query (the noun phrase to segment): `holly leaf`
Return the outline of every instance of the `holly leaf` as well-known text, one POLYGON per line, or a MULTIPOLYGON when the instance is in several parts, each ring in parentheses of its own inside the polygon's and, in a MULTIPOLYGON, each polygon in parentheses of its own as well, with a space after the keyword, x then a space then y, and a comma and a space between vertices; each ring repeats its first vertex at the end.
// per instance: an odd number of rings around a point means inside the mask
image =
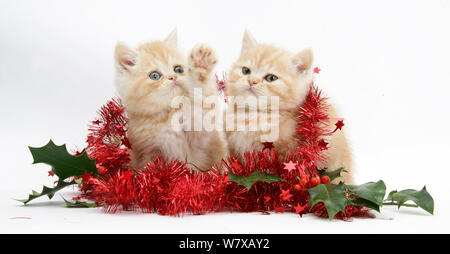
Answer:
POLYGON ((369 182, 364 184, 358 185, 346 185, 350 193, 357 197, 353 201, 354 205, 364 206, 375 210, 380 212, 380 206, 382 206, 383 202, 386 192, 386 187, 385 183, 381 180, 377 182, 369 182))
POLYGON ((249 191, 254 184, 259 181, 265 182, 268 183, 272 183, 282 181, 284 181, 284 179, 278 176, 270 174, 260 171, 254 171, 248 176, 239 176, 230 172, 228 172, 228 177, 229 181, 231 181, 243 186, 249 191))
POLYGON ((409 189, 398 191, 395 190, 390 192, 387 199, 384 201, 390 201, 394 203, 398 204, 398 208, 405 205, 406 201, 413 201, 415 204, 429 213, 432 214, 434 213, 434 201, 432 197, 426 189, 425 185, 422 190, 418 191, 417 190, 409 189))
POLYGON ((32 194, 29 195, 27 199, 18 200, 16 199, 18 201, 24 203, 24 205, 25 205, 32 200, 37 198, 43 196, 47 195, 49 199, 51 199, 57 191, 58 191, 70 185, 76 184, 78 183, 74 180, 67 182, 60 180, 55 187, 51 188, 47 187, 48 186, 43 186, 41 193, 35 192, 37 191, 32 190, 32 194))
POLYGON ((320 176, 324 176, 325 175, 329 177, 330 178, 330 182, 337 178, 342 176, 341 173, 344 172, 349 172, 343 168, 339 168, 339 169, 332 171, 330 171, 326 170, 319 174, 320 176))
POLYGON ((65 199, 61 196, 63 199, 66 205, 66 207, 73 208, 90 208, 97 207, 97 204, 95 203, 90 203, 76 200, 75 202, 71 202, 65 199))
POLYGON ((74 176, 82 176, 85 172, 97 174, 97 171, 95 159, 90 159, 85 151, 79 156, 72 155, 68 153, 65 144, 60 146, 55 145, 51 139, 46 146, 34 148, 35 147, 28 147, 33 157, 33 164, 40 163, 44 163, 50 165, 52 168, 52 172, 58 176, 61 181, 69 177, 74 176))
POLYGON ((377 211, 380 212, 380 205, 374 203, 368 200, 360 198, 354 198, 356 199, 352 200, 352 204, 358 206, 366 207, 377 211))
POLYGON ((351 204, 351 202, 346 196, 346 191, 343 183, 342 182, 338 184, 320 184, 315 187, 308 189, 310 195, 309 206, 312 207, 318 203, 323 202, 325 206, 330 220, 339 212, 341 211, 345 214, 345 207, 351 204))

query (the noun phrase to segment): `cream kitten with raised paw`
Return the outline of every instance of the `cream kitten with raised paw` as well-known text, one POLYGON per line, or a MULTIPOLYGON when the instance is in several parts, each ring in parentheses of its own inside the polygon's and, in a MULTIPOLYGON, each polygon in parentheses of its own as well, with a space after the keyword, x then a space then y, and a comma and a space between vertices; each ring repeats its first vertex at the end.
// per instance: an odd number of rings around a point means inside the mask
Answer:
POLYGON ((201 55, 195 58, 190 58, 189 63, 177 47, 177 34, 175 29, 165 40, 145 43, 134 49, 129 47, 122 43, 117 43, 115 51, 116 73, 116 87, 125 107, 129 120, 127 134, 132 147, 130 167, 142 168, 149 162, 153 161, 158 155, 170 160, 188 161, 188 165, 196 165, 191 169, 209 169, 211 165, 220 163, 225 150, 227 150, 225 140, 221 140, 219 134, 212 132, 202 135, 180 129, 173 128, 172 118, 183 109, 172 106, 173 100, 180 96, 185 96, 190 99, 191 90, 195 87, 208 86, 205 83, 216 61, 215 56, 211 50, 206 55, 214 57, 213 63, 206 57, 201 57, 205 50, 193 49, 190 55, 201 55))
MULTIPOLYGON (((207 45, 203 44, 199 44, 192 49, 189 55, 188 62, 188 71, 190 79, 189 96, 191 99, 192 111, 192 131, 186 131, 186 136, 191 146, 195 148, 191 150, 198 157, 205 156, 205 161, 211 161, 215 165, 220 165, 225 158, 228 157, 228 149, 226 139, 224 132, 218 129, 217 126, 223 127, 221 120, 216 118, 218 111, 217 107, 221 100, 218 95, 218 91, 213 70, 217 62, 216 56, 213 50, 207 45), (211 123, 210 129, 206 129, 203 121, 207 115, 212 115, 210 123, 211 123), (202 103, 196 104, 193 100, 197 94, 197 98, 202 103), (195 93, 195 89, 201 89, 201 95, 195 93), (195 125, 203 127, 201 130, 195 130, 195 125), (203 151, 201 154, 195 151, 203 151), (209 97, 208 102, 204 99, 209 97)), ((205 169, 205 163, 192 165, 201 170, 205 169)), ((211 163, 207 163, 206 165, 211 165, 211 163)), ((219 169, 222 167, 216 167, 219 169)))
MULTIPOLYGON (((238 116, 237 107, 233 103, 233 97, 241 96, 246 99, 275 96, 279 98, 279 108, 278 121, 269 124, 272 136, 267 135, 268 131, 259 130, 250 132, 249 128, 242 130, 225 131, 231 156, 241 156, 247 151, 263 149, 262 142, 273 142, 275 148, 282 158, 297 147, 296 132, 296 119, 298 107, 304 102, 313 78, 312 67, 313 57, 311 49, 307 49, 295 54, 283 50, 270 45, 257 43, 247 30, 244 35, 241 53, 229 72, 228 83, 226 87, 230 100, 228 109, 234 112, 238 116), (263 135, 267 136, 261 139, 263 135)), ((343 180, 347 183, 353 183, 352 171, 352 158, 348 143, 342 131, 338 131, 331 136, 323 138, 329 143, 327 167, 333 171, 343 166, 349 173, 343 173, 343 180)), ((330 119, 330 126, 334 126, 337 116, 332 105, 330 105, 329 115, 330 119)), ((261 119, 265 113, 258 109, 256 118, 261 119)), ((247 111, 252 110, 247 107, 247 111)))

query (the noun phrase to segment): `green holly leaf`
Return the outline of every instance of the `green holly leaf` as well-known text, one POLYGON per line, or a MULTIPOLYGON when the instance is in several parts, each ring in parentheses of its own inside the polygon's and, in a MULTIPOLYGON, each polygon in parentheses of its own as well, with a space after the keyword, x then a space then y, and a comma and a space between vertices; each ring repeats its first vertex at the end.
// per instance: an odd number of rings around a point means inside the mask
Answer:
POLYGON ((90 208, 97 207, 97 204, 93 203, 90 203, 76 200, 75 202, 71 202, 65 199, 61 196, 65 202, 66 206, 66 207, 73 208, 90 208))
POLYGON ((366 207, 377 211, 380 212, 380 205, 374 203, 368 200, 360 198, 354 198, 356 199, 352 200, 352 204, 357 206, 366 207))
POLYGON ((345 213, 345 207, 351 204, 351 202, 346 196, 346 191, 343 183, 342 182, 338 184, 320 184, 315 187, 308 189, 310 195, 309 206, 312 207, 318 203, 323 202, 326 208, 330 220, 339 212, 341 211, 345 213))
POLYGON ((259 181, 265 182, 268 183, 272 183, 282 181, 284 181, 284 179, 278 176, 270 174, 260 171, 254 171, 248 176, 239 176, 230 172, 228 172, 228 177, 229 181, 234 182, 238 184, 243 186, 249 191, 254 184, 259 181))
POLYGON ((325 175, 329 177, 330 178, 330 182, 337 178, 342 176, 341 173, 345 172, 349 172, 343 168, 339 168, 339 169, 333 171, 329 171, 327 170, 319 174, 321 176, 325 175))
POLYGON ((417 190, 409 189, 398 191, 395 190, 390 192, 387 199, 384 201, 390 201, 394 204, 398 205, 398 209, 402 206, 406 206, 408 204, 404 204, 408 201, 412 201, 419 207, 420 207, 432 215, 434 212, 434 201, 432 197, 426 189, 425 185, 422 190, 418 191, 417 190))
POLYGON ((45 195, 50 199, 53 197, 56 192, 66 187, 78 183, 74 180, 67 182, 60 180, 55 187, 51 188, 47 187, 48 186, 43 186, 43 190, 39 193, 33 190, 32 189, 32 194, 29 195, 27 199, 17 200, 18 201, 24 203, 25 205, 32 200, 45 195))
POLYGON ((353 201, 354 205, 364 206, 375 210, 380 212, 380 206, 382 206, 383 202, 386 192, 386 187, 385 183, 381 180, 377 182, 369 182, 364 184, 358 185, 346 185, 350 193, 357 197, 353 201))
POLYGON ((33 164, 40 163, 44 163, 50 165, 52 168, 52 172, 58 176, 61 181, 69 177, 74 176, 82 176, 85 172, 97 174, 97 171, 95 159, 90 159, 85 151, 79 156, 72 155, 68 153, 65 144, 60 146, 55 145, 51 139, 46 146, 35 148, 30 146, 29 149, 33 157, 33 164))

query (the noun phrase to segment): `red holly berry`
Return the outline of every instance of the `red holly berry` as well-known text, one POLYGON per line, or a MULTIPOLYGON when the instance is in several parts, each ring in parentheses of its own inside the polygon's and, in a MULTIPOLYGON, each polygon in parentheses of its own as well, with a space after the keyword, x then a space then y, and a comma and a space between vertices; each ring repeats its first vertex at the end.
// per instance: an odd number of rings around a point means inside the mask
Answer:
POLYGON ((305 174, 301 174, 300 177, 303 181, 304 178, 304 180, 308 180, 308 176, 305 174))
POLYGON ((91 184, 96 184, 100 181, 96 178, 94 177, 90 177, 92 178, 89 178, 88 183, 91 184))
POLYGON ((300 184, 304 186, 307 185, 308 181, 308 179, 301 179, 300 182, 300 184))
POLYGON ((319 176, 315 176, 311 178, 311 184, 314 186, 318 186, 316 185, 320 184, 320 178, 319 176))
POLYGON ((97 167, 98 172, 100 175, 104 175, 107 171, 107 168, 103 166, 99 165, 97 167))
POLYGON ((301 190, 301 186, 299 184, 295 184, 294 187, 294 189, 298 191, 301 190))
POLYGON ((326 175, 322 175, 320 179, 321 183, 326 184, 330 182, 330 180, 329 176, 326 175))

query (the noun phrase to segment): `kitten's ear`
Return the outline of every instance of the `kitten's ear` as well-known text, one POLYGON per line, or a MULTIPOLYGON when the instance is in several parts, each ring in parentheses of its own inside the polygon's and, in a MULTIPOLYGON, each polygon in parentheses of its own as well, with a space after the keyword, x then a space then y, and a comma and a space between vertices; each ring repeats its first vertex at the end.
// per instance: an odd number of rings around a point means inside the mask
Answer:
POLYGON ((241 53, 245 52, 245 51, 254 47, 258 44, 257 43, 253 36, 252 36, 248 30, 245 30, 243 39, 242 44, 242 46, 241 53))
POLYGON ((310 69, 312 66, 313 60, 313 56, 312 49, 310 48, 306 48, 308 49, 305 49, 293 56, 292 61, 293 66, 294 64, 295 70, 299 73, 301 73, 305 71, 310 69))
POLYGON ((115 60, 118 68, 122 70, 128 71, 129 70, 136 65, 137 56, 137 52, 133 49, 129 47, 125 44, 122 42, 117 42, 115 49, 115 60))
POLYGON ((171 47, 172 47, 176 48, 178 43, 177 34, 177 28, 173 28, 175 29, 168 35, 164 41, 164 43, 165 43, 171 47))

